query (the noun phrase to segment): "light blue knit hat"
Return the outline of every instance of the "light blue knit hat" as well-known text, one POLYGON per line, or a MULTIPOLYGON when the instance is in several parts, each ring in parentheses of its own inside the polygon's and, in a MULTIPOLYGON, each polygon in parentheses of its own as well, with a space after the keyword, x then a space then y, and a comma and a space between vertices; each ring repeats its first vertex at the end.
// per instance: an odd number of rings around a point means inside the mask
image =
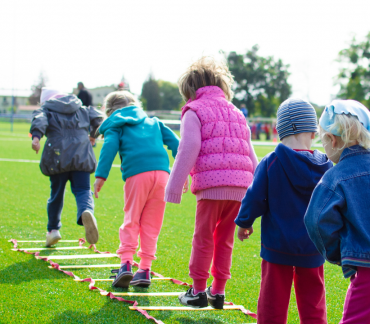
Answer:
POLYGON ((280 140, 281 140, 285 137, 296 134, 307 132, 317 132, 317 118, 315 110, 313 106, 309 102, 299 98, 289 98, 282 103, 279 107, 277 113, 277 122, 276 127, 280 140))

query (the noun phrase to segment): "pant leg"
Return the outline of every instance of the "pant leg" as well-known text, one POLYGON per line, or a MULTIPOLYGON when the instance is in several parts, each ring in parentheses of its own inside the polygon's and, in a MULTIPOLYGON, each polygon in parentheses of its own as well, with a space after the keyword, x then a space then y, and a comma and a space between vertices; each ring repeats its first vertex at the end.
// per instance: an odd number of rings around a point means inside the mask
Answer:
POLYGON ((325 296, 324 265, 316 268, 310 268, 294 267, 294 284, 298 309, 301 324, 323 324, 327 323, 327 317, 325 296))
POLYGON ((61 219, 61 215, 63 207, 64 199, 65 186, 69 176, 69 172, 59 174, 50 176, 51 190, 50 197, 47 203, 48 222, 47 229, 49 233, 52 230, 58 230, 62 227, 61 219))
POLYGON ((77 225, 83 225, 82 222, 81 216, 84 211, 88 210, 94 214, 94 202, 90 185, 90 175, 88 172, 77 171, 70 172, 69 178, 71 185, 71 190, 75 197, 77 206, 77 225))
POLYGON ((293 280, 293 267, 291 266, 275 264, 262 260, 261 270, 262 268, 261 281, 261 286, 257 309, 258 324, 283 324, 287 323, 288 310, 292 284, 293 280))
POLYGON ((116 253, 120 256, 122 262, 128 261, 133 262, 133 256, 136 252, 138 245, 138 240, 140 228, 140 224, 141 216, 150 192, 153 186, 154 178, 152 171, 138 174, 127 179, 124 188, 124 199, 125 203, 124 208, 124 221, 119 230, 120 245, 116 253))
POLYGON ((222 201, 223 208, 221 216, 217 222, 215 230, 213 236, 214 242, 215 248, 214 246, 213 261, 211 271, 212 276, 216 279, 230 279, 231 277, 230 269, 231 269, 232 258, 232 254, 234 243, 235 229, 236 225, 234 221, 237 216, 241 203, 237 201, 222 201))
POLYGON ((343 317, 340 322, 340 324, 366 324, 370 323, 370 268, 361 267, 357 267, 357 273, 351 277, 351 282, 348 289, 344 305, 343 312, 343 317))
MULTIPOLYGON (((213 234, 222 211, 222 201, 205 199, 197 202, 195 221, 195 226, 192 244, 192 250, 189 265, 189 276, 195 281, 199 280, 205 282, 209 277, 209 269, 212 261, 214 248, 213 234)), ((205 287, 194 287, 198 290, 203 290, 205 287)))
POLYGON ((141 259, 139 267, 142 269, 150 269, 152 261, 156 259, 155 254, 156 253, 158 237, 160 233, 163 221, 166 204, 164 200, 165 190, 168 181, 169 175, 166 171, 151 171, 154 175, 154 184, 152 189, 150 192, 141 216, 140 225, 140 249, 137 254, 141 259))

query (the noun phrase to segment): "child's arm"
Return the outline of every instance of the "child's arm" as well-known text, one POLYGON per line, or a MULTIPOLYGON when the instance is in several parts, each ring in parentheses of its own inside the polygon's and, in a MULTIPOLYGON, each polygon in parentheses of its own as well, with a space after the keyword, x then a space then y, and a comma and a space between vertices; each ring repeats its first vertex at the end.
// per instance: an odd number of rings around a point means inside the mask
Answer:
POLYGON ((253 228, 252 226, 256 218, 257 218, 266 213, 268 209, 268 188, 267 165, 267 160, 265 157, 257 167, 255 173, 254 178, 252 183, 248 189, 246 194, 242 201, 240 210, 236 219, 235 218, 235 223, 241 228, 238 232, 238 236, 240 240, 247 238, 253 233, 253 228))
POLYGON ((104 182, 108 177, 112 164, 119 149, 119 145, 121 132, 121 128, 111 128, 106 130, 104 134, 104 143, 102 148, 100 154, 98 165, 95 174, 96 180, 94 185, 95 195, 98 198, 97 194, 100 190, 104 183, 104 182))
POLYGON ((157 119, 159 123, 161 130, 163 141, 166 146, 172 151, 172 156, 175 158, 177 154, 179 143, 180 139, 179 138, 171 129, 164 125, 161 121, 157 119))
POLYGON ((344 226, 340 210, 345 207, 345 200, 339 195, 321 183, 314 189, 304 220, 309 235, 318 250, 323 256, 327 260, 332 263, 340 264, 341 260, 340 241, 340 233, 344 226))
POLYGON ((39 141, 44 135, 47 129, 48 125, 48 119, 46 111, 42 108, 35 110, 32 115, 32 122, 30 130, 30 132, 32 135, 32 149, 36 151, 36 155, 40 149, 40 145, 39 141))
POLYGON ((97 130, 100 126, 102 123, 104 119, 104 114, 100 111, 91 106, 87 107, 87 108, 89 112, 90 126, 91 124, 90 133, 90 137, 93 138, 94 138, 98 137, 97 130))
POLYGON ((180 203, 181 201, 182 191, 187 178, 198 157, 201 147, 201 123, 195 112, 188 110, 183 117, 181 128, 181 140, 179 146, 179 150, 174 163, 166 189, 165 196, 165 201, 175 203, 180 203))
POLYGON ((258 164, 258 159, 254 150, 254 148, 251 142, 251 132, 249 127, 247 124, 248 133, 249 131, 248 145, 250 149, 250 153, 249 156, 252 162, 253 166, 253 171, 254 173, 256 169, 258 164))

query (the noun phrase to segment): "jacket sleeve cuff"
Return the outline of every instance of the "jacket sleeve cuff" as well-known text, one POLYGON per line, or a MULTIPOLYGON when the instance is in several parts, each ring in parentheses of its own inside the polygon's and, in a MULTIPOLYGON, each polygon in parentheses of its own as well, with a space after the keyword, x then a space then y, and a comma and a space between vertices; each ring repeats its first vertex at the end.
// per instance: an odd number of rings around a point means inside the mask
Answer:
POLYGON ((237 223, 235 224, 242 228, 250 228, 253 224, 253 222, 243 222, 237 217, 234 222, 237 223))
POLYGON ((43 134, 39 131, 36 131, 36 130, 32 132, 32 138, 33 140, 36 136, 39 140, 42 138, 43 134))
POLYGON ((167 191, 165 194, 165 201, 167 202, 179 204, 181 203, 181 200, 182 194, 168 193, 167 191))
POLYGON ((106 180, 107 179, 99 176, 94 177, 97 179, 103 179, 105 182, 106 180))

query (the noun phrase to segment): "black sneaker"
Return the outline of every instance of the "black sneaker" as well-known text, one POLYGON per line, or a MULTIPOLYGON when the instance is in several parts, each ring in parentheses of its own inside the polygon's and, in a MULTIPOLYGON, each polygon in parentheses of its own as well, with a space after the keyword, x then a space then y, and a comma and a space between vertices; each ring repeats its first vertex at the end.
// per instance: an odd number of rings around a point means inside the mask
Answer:
POLYGON ((208 301, 212 308, 219 309, 223 309, 225 299, 225 295, 218 294, 214 295, 211 292, 212 286, 210 286, 210 287, 206 289, 206 292, 208 301))
POLYGON ((134 275, 133 279, 131 281, 130 285, 133 286, 143 287, 145 288, 150 286, 151 282, 150 271, 149 269, 145 270, 143 270, 139 269, 134 275))
POLYGON ((204 292, 200 292, 194 296, 193 292, 193 288, 190 288, 186 293, 180 294, 178 298, 179 298, 180 303, 185 306, 189 306, 195 308, 203 308, 208 306, 207 294, 204 292))
POLYGON ((126 264, 122 265, 120 269, 110 271, 113 273, 117 273, 117 275, 112 277, 115 278, 115 279, 112 284, 113 287, 128 288, 131 280, 132 280, 133 276, 132 268, 130 262, 127 261, 126 264))

